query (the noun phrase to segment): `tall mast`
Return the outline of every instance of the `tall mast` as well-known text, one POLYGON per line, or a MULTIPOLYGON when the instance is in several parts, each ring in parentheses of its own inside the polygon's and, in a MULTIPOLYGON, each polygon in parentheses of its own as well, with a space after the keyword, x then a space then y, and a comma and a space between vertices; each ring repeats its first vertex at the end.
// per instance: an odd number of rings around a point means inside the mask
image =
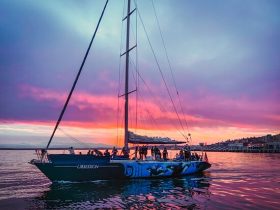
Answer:
POLYGON ((128 145, 128 109, 129 101, 128 94, 129 78, 129 46, 130 28, 130 6, 131 0, 128 0, 127 9, 127 23, 126 40, 126 59, 125 76, 125 126, 124 133, 125 131, 124 137, 125 137, 124 145, 127 149, 128 145))

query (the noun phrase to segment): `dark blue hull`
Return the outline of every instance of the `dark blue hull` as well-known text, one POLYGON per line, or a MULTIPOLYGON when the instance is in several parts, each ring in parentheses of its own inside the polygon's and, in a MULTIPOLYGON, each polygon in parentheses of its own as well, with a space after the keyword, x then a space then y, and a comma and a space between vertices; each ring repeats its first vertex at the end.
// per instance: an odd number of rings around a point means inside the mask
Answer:
POLYGON ((125 178, 124 173, 124 167, 120 164, 112 164, 101 166, 92 165, 66 166, 58 166, 51 163, 34 163, 40 171, 52 181, 75 181, 80 182, 85 181, 104 180, 117 179, 121 179, 125 178))
POLYGON ((30 162, 33 164, 52 181, 70 181, 79 182, 99 180, 121 179, 140 178, 175 177, 202 172, 212 166, 208 162, 202 161, 175 161, 171 160, 167 161, 143 161, 123 159, 110 159, 110 157, 85 155, 48 155, 49 162, 34 161, 30 162))

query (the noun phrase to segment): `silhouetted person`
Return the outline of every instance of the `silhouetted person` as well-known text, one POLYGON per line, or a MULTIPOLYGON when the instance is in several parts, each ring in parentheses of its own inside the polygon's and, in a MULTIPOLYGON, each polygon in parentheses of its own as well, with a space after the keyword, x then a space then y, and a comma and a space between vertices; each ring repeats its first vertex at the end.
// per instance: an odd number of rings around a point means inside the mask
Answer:
POLYGON ((148 147, 147 146, 143 146, 143 155, 145 158, 146 159, 148 151, 148 147))
POLYGON ((143 146, 139 147, 139 150, 140 160, 143 160, 143 146))
POLYGON ((70 147, 69 149, 69 153, 73 155, 75 154, 73 147, 70 147))
POLYGON ((161 153, 159 149, 159 147, 158 149, 155 145, 154 150, 154 155, 156 160, 161 158, 161 153))
POLYGON ((121 152, 125 158, 129 158, 129 149, 127 147, 123 147, 122 150, 122 152, 121 152))
POLYGON ((137 155, 139 148, 137 145, 135 148, 135 159, 137 159, 137 155))
POLYGON ((152 145, 151 150, 151 156, 154 157, 154 147, 152 145))
POLYGON ((196 160, 199 160, 200 159, 199 155, 195 152, 195 154, 194 155, 196 160))
POLYGON ((187 145, 185 145, 183 149, 184 153, 184 156, 185 160, 188 160, 192 158, 191 156, 190 147, 187 145))
POLYGON ((104 153, 104 156, 108 157, 109 155, 110 157, 110 153, 107 148, 104 153))
POLYGON ((94 149, 95 154, 98 156, 103 156, 103 153, 100 151, 96 149, 94 149))
POLYGON ((179 150, 181 151, 179 153, 180 159, 184 159, 184 154, 183 150, 179 150))
POLYGON ((167 160, 168 154, 166 147, 165 147, 162 154, 163 154, 163 159, 166 160, 167 160))
POLYGON ((115 156, 117 155, 118 151, 114 146, 112 150, 112 155, 115 156))

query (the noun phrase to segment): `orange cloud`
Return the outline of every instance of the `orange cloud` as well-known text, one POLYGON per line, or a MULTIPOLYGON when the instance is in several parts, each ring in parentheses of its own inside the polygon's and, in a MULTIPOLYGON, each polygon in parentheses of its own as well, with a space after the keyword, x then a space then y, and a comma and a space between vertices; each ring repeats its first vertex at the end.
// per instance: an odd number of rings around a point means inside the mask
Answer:
MULTIPOLYGON (((260 121, 265 118, 277 124, 280 119, 278 115, 267 114, 267 111, 259 112, 259 104, 257 105, 245 98, 238 100, 224 98, 220 96, 210 95, 202 99, 192 101, 190 95, 187 95, 185 100, 194 102, 187 105, 189 115, 183 115, 179 112, 181 119, 181 123, 185 126, 184 118, 191 126, 191 132, 195 143, 207 141, 208 143, 223 139, 238 138, 255 135, 264 135, 268 133, 275 133, 279 132, 279 126, 263 128, 262 124, 255 123, 250 123, 250 120, 260 121)), ((65 127, 71 130, 75 136, 83 136, 88 141, 102 139, 110 143, 121 144, 123 136, 123 98, 120 98, 120 108, 119 128, 117 125, 117 109, 118 98, 113 95, 95 95, 84 92, 75 92, 70 102, 69 108, 72 112, 67 118, 62 121, 61 126, 65 127), (92 131, 91 135, 85 137, 83 133, 89 133, 92 131), (118 139, 116 136, 117 132, 119 135, 118 139)), ((183 131, 175 113, 169 102, 165 99, 160 99, 160 103, 150 100, 146 101, 142 100, 138 105, 138 122, 136 127, 136 122, 131 120, 135 115, 135 111, 130 113, 130 128, 132 131, 136 130, 143 134, 154 136, 159 136, 163 135, 178 139, 182 139, 181 133, 188 133, 188 130, 183 131)), ((21 97, 28 98, 40 102, 52 102, 61 108, 67 96, 67 93, 25 85, 21 87, 21 97)), ((15 120, 14 124, 23 123, 32 126, 44 125, 49 127, 51 132, 55 122, 46 121, 19 121, 15 120)), ((135 110, 136 105, 134 100, 130 100, 130 104, 131 110, 135 110)), ((273 104, 272 109, 278 110, 273 104)))

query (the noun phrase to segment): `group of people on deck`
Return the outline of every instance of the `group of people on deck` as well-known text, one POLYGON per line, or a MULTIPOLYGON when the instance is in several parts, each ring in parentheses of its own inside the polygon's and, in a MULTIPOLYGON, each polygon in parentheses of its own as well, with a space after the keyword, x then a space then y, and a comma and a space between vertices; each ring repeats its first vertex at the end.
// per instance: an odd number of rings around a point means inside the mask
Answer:
MULTIPOLYGON (((156 146, 152 146, 151 149, 151 157, 147 157, 148 153, 148 149, 149 149, 147 145, 142 145, 144 146, 136 146, 135 149, 134 158, 132 159, 139 160, 161 160, 166 161, 169 159, 168 156, 168 152, 166 146, 162 151, 156 146)), ((111 154, 107 148, 104 152, 104 153, 96 149, 90 150, 88 150, 87 155, 103 156, 115 158, 117 157, 120 158, 129 158, 129 154, 130 152, 129 148, 125 147, 123 147, 120 154, 118 153, 118 149, 115 147, 114 146, 111 152, 111 154)), ((197 152, 191 153, 190 147, 186 145, 184 148, 179 151, 180 152, 176 154, 175 160, 181 161, 182 160, 189 161, 202 160, 202 156, 201 156, 196 153, 197 152)), ((69 148, 70 154, 75 154, 74 151, 73 147, 69 148)), ((82 154, 80 151, 80 155, 82 154)))
MULTIPOLYGON (((168 152, 165 146, 164 150, 161 152, 159 148, 155 146, 152 146, 151 149, 151 155, 153 160, 168 160, 168 152)), ((147 160, 148 148, 149 147, 145 145, 143 146, 136 146, 135 149, 135 155, 134 159, 147 160), (139 153, 139 157, 138 155, 139 153)))
POLYGON ((178 160, 184 160, 189 161, 200 160, 203 158, 196 153, 197 152, 191 153, 190 147, 186 145, 183 149, 180 150, 179 155, 177 152, 175 159, 178 160))
MULTIPOLYGON (((115 147, 113 147, 111 154, 107 148, 104 152, 103 154, 101 151, 100 151, 96 149, 90 150, 88 150, 87 155, 101 156, 105 156, 107 157, 111 156, 113 158, 117 156, 127 158, 129 158, 129 149, 125 147, 122 148, 121 153, 122 154, 118 154, 118 149, 115 147)), ((70 151, 70 149, 69 148, 70 154, 74 154, 71 149, 70 151)), ((82 155, 81 151, 79 154, 82 155)))
MULTIPOLYGON (((92 155, 99 156, 103 156, 103 153, 100 151, 96 149, 92 149, 94 150, 88 150, 87 155, 92 155)), ((81 152, 80 153, 81 155, 81 152)))

